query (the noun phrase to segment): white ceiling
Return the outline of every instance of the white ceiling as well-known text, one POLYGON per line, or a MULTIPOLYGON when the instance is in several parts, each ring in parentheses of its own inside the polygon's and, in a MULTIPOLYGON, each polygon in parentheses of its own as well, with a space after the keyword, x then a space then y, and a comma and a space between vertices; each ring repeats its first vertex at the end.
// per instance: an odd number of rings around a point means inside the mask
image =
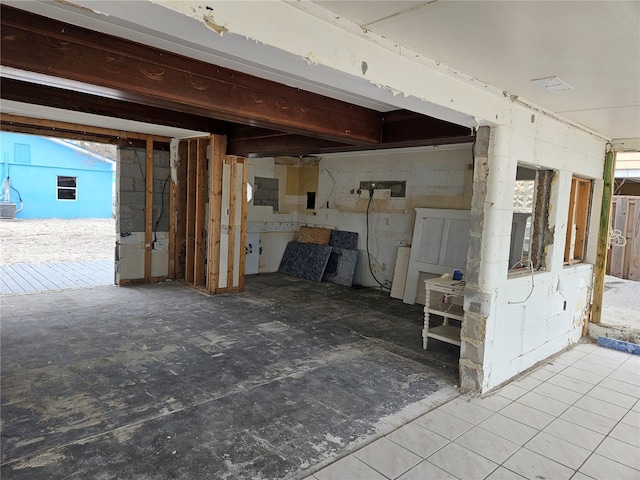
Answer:
MULTIPOLYGON (((313 3, 395 42, 527 101, 534 103, 611 138, 640 138, 640 2, 545 1, 541 2, 441 1, 317 1, 313 3), (530 80, 547 76, 558 76, 576 89, 552 94, 530 80)), ((68 2, 2 0, 7 4, 23 9, 262 77, 381 111, 402 107, 411 109, 411 98, 402 99, 361 80, 345 75, 340 89, 323 84, 323 75, 337 75, 314 65, 313 77, 305 70, 306 64, 284 52, 234 35, 215 36, 201 23, 153 3, 142 1, 77 0, 73 3, 87 7, 83 10, 68 2)), ((164 132, 154 125, 153 133, 177 136, 191 136, 192 132, 164 132)), ((296 7, 304 9, 307 2, 292 2, 296 7)), ((75 113, 78 124, 83 116, 75 113)))
POLYGON ((509 93, 536 104, 612 138, 631 138, 640 136, 640 2, 580 1, 430 1, 344 1, 321 1, 314 2, 327 9, 397 43, 509 93), (557 75, 576 90, 554 93, 534 84, 530 80, 557 75))
POLYGON ((588 127, 610 138, 635 138, 640 136, 640 1, 327 1, 319 0, 315 3, 376 33, 432 59, 443 63, 475 78, 588 127), (555 75, 574 87, 571 91, 552 93, 534 84, 530 80, 555 75))

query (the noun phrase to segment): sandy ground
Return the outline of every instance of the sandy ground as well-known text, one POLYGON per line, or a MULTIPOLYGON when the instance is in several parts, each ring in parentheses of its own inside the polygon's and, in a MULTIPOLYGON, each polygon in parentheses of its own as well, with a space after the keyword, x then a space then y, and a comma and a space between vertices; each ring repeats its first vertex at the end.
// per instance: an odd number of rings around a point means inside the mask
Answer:
POLYGON ((115 230, 115 219, 76 219, 72 220, 54 219, 46 220, 0 220, 0 264, 23 263, 35 263, 101 260, 114 259, 115 243, 116 239, 115 230))
POLYGON ((638 299, 640 298, 640 282, 631 280, 627 280, 607 275, 605 278, 605 289, 603 299, 603 305, 601 323, 623 329, 635 329, 637 335, 640 330, 640 304, 638 299))

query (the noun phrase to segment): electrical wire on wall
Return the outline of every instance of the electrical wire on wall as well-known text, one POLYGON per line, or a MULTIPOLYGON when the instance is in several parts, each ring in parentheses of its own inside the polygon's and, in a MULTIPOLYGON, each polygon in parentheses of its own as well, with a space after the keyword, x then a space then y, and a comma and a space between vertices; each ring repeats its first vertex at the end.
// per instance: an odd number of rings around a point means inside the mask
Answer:
POLYGON ((531 287, 527 297, 520 301, 509 301, 508 304, 522 304, 526 302, 530 298, 532 293, 533 293, 534 287, 534 271, 533 262, 530 260, 528 260, 530 270, 531 274, 531 287))
POLYGON ((130 143, 130 147, 134 154, 136 161, 138 165, 143 179, 146 184, 146 177, 144 169, 142 168, 142 164, 138 156, 136 148, 134 147, 132 142, 128 142, 130 143))
POLYGON ((163 215, 164 211, 164 199, 166 187, 172 175, 168 175, 163 184, 162 192, 161 193, 161 207, 160 212, 156 221, 154 225, 154 242, 157 242, 157 231, 159 223, 163 215))
MULTIPOLYGON (((157 232, 158 226, 161 220, 164 213, 164 198, 167 184, 171 177, 171 175, 168 175, 164 182, 161 194, 161 205, 160 212, 154 224, 153 235, 154 233, 154 244, 158 241, 157 232)), ((130 147, 133 152, 138 166, 144 182, 146 183, 146 176, 136 149, 130 141, 130 147)))
POLYGON ((327 168, 322 169, 328 174, 331 179, 333 183, 331 190, 326 199, 324 203, 320 204, 322 208, 330 208, 329 203, 330 200, 334 192, 337 183, 334 177, 331 173, 327 168))
POLYGON ((366 215, 366 251, 368 260, 368 264, 370 272, 375 281, 380 285, 380 287, 386 290, 390 290, 390 288, 380 282, 374 273, 371 264, 371 256, 369 246, 369 236, 370 238, 369 226, 370 206, 372 201, 375 184, 371 183, 369 186, 369 198, 367 206, 366 215))

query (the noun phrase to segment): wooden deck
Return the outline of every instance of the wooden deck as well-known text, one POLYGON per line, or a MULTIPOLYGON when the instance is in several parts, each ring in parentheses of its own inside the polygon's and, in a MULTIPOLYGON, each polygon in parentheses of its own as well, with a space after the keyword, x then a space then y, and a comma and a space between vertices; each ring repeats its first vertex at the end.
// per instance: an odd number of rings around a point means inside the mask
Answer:
POLYGON ((0 295, 29 293, 56 290, 84 288, 114 284, 114 260, 104 260, 101 261, 67 262, 62 263, 20 264, 0 265, 0 295))

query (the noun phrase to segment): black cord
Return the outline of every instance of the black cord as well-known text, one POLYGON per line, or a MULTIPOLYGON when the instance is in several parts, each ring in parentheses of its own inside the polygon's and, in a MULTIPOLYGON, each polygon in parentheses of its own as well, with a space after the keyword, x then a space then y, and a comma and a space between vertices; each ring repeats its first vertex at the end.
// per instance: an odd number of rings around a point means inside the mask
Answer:
POLYGON ((132 143, 130 147, 133 151, 136 159, 136 161, 138 165, 143 179, 146 185, 146 176, 144 171, 143 170, 142 165, 139 158, 135 147, 134 147, 132 143))
MULTIPOLYGON (((24 203, 23 202, 20 192, 14 187, 11 184, 9 185, 12 190, 13 190, 18 194, 19 200, 20 203, 24 203)), ((9 201, 9 199, 6 200, 9 201)))
POLYGON ((374 279, 382 288, 386 290, 390 290, 390 288, 381 283, 377 278, 374 273, 371 264, 371 258, 369 248, 369 212, 372 199, 373 195, 373 190, 370 190, 370 194, 369 199, 367 206, 366 217, 366 248, 368 260, 369 269, 371 274, 374 279))
MULTIPOLYGON (((161 209, 158 217, 155 223, 154 228, 154 242, 157 242, 157 230, 158 226, 163 214, 164 210, 164 198, 166 186, 170 178, 170 174, 165 180, 163 186, 161 197, 161 209)), ((146 176, 144 171, 136 149, 131 143, 130 147, 134 154, 135 158, 140 170, 144 182, 146 185, 146 176)))
POLYGON ((166 186, 170 178, 170 174, 165 180, 163 186, 161 196, 161 207, 159 215, 155 223, 154 228, 154 242, 157 242, 157 230, 158 226, 163 214, 164 210, 164 198, 166 186))

